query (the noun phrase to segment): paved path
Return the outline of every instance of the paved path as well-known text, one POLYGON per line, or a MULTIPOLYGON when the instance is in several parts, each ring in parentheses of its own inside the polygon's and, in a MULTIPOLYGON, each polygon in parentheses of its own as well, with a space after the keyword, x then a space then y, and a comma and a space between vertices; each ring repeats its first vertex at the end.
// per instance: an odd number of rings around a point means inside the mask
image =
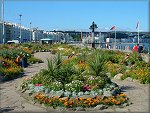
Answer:
MULTIPOLYGON (((16 87, 19 83, 20 84, 24 77, 3 83, 0 84, 0 107, 1 107, 0 109, 2 113, 7 112, 15 112, 13 113, 20 112, 38 112, 42 113, 43 112, 47 112, 47 110, 41 107, 35 105, 31 103, 18 94, 17 91, 16 87)), ((149 112, 149 85, 143 85, 138 83, 127 81, 112 80, 115 82, 119 85, 121 86, 124 91, 128 96, 133 104, 124 108, 111 108, 100 111, 98 112, 149 112)), ((30 77, 35 74, 39 72, 39 70, 43 68, 47 68, 46 59, 51 57, 50 53, 48 52, 43 52, 41 53, 37 53, 36 52, 35 57, 41 58, 45 63, 35 64, 24 69, 25 71, 25 77, 28 76, 30 77)))

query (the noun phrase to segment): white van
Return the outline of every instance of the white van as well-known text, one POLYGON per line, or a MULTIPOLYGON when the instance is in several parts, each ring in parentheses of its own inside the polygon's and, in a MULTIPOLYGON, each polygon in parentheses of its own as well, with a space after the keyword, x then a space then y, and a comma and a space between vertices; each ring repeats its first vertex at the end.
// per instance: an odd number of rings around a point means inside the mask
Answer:
POLYGON ((20 42, 17 40, 10 40, 12 41, 7 41, 7 44, 16 44, 20 42))

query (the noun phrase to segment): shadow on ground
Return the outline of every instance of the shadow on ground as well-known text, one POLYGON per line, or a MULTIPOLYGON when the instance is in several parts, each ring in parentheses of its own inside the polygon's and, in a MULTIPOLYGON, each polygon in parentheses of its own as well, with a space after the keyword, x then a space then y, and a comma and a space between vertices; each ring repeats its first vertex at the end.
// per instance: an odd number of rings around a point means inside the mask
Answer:
POLYGON ((126 90, 135 90, 137 88, 132 86, 126 85, 124 85, 119 88, 124 92, 126 92, 126 90))
POLYGON ((0 108, 0 113, 7 112, 14 110, 16 106, 12 107, 8 107, 0 108))

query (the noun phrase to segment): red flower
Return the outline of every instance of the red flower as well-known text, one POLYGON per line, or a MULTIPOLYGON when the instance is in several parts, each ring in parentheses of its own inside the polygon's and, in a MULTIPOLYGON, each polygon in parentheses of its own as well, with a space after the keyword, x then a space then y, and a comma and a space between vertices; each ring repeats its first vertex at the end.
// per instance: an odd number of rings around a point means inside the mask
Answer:
POLYGON ((35 86, 42 86, 42 84, 35 84, 35 86))
POLYGON ((84 86, 83 87, 83 92, 88 91, 92 90, 91 89, 90 85, 86 85, 84 86))

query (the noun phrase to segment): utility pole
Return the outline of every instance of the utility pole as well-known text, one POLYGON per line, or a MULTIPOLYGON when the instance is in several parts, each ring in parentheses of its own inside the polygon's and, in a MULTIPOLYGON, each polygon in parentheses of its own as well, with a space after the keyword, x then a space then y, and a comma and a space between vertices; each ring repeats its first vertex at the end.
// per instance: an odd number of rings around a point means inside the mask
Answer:
POLYGON ((20 15, 20 38, 19 36, 20 40, 20 44, 22 40, 21 35, 21 19, 22 15, 20 13, 19 17, 20 15))

